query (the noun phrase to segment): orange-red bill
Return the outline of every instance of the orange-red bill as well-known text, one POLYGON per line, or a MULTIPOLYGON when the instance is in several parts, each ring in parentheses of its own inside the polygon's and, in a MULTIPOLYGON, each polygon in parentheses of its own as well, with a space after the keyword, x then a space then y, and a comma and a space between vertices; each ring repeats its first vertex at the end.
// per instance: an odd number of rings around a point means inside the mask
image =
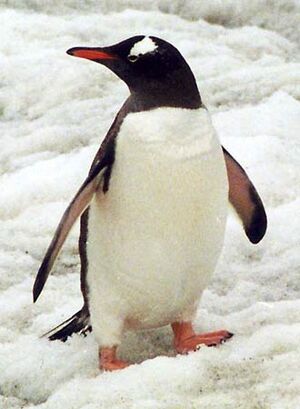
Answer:
POLYGON ((108 60, 117 59, 117 56, 114 55, 100 50, 95 48, 82 48, 77 47, 67 50, 67 54, 75 56, 81 58, 83 58, 91 60, 108 60))

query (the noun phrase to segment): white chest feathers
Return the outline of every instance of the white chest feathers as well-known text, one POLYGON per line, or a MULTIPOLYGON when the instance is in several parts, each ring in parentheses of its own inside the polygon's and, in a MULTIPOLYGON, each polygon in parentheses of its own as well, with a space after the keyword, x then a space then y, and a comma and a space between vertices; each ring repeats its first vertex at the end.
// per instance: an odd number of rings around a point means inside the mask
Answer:
POLYGON ((126 117, 123 124, 118 139, 119 143, 123 143, 124 138, 129 139, 137 144, 143 144, 145 148, 156 150, 159 146, 162 150, 161 153, 169 157, 173 157, 176 159, 188 159, 210 151, 216 145, 216 138, 215 131, 212 125, 210 117, 208 113, 205 109, 197 109, 159 108, 154 110, 130 114, 126 117))
POLYGON ((104 195, 100 189, 90 207, 88 234, 88 281, 92 324, 100 344, 117 343, 123 326, 148 327, 164 325, 180 319, 191 319, 201 295, 215 267, 222 245, 226 218, 227 200, 227 181, 223 155, 208 113, 203 109, 194 110, 167 108, 160 108, 152 111, 130 114, 125 118, 116 141, 115 161, 113 166, 108 192, 104 195))

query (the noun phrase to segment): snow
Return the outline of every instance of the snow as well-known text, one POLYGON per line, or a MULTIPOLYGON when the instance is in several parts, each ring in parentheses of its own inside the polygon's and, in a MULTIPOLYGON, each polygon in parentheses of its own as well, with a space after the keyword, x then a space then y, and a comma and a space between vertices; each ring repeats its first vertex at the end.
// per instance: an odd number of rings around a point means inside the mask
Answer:
POLYGON ((159 408, 207 408, 280 409, 300 407, 300 299, 299 240, 300 222, 299 137, 300 125, 299 0, 212 1, 208 2, 156 1, 88 1, 42 2, 38 0, 8 0, 0 10, 0 135, 1 141, 0 170, 0 409, 33 409, 159 408), (31 290, 35 275, 60 216, 87 173, 92 158, 127 93, 127 87, 104 67, 66 55, 64 51, 75 46, 106 46, 146 31, 147 35, 162 37, 180 49, 195 73, 203 100, 210 111, 222 143, 246 169, 264 200, 269 218, 269 230, 262 243, 256 246, 249 244, 235 216, 229 217, 224 250, 211 284, 204 293, 195 322, 196 329, 203 331, 225 328, 236 334, 230 341, 218 348, 204 348, 187 356, 175 356, 171 346, 171 334, 169 328, 128 334, 122 347, 122 356, 134 362, 145 361, 117 373, 99 373, 97 369, 97 346, 92 334, 84 338, 76 336, 64 343, 47 341, 38 337, 81 307, 77 246, 78 227, 73 231, 37 304, 33 306, 31 290))

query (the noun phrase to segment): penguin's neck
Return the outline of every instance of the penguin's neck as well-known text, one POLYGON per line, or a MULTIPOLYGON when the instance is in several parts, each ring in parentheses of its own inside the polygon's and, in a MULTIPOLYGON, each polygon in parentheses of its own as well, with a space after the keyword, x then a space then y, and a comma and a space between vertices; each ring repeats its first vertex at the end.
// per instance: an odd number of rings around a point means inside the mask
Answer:
POLYGON ((145 111, 160 107, 167 107, 193 109, 199 109, 202 105, 201 97, 197 87, 195 79, 192 72, 190 76, 183 77, 178 74, 178 78, 174 75, 170 78, 161 82, 154 81, 150 81, 144 86, 136 88, 130 88, 131 93, 130 98, 135 110, 138 111, 145 111))
POLYGON ((161 107, 185 108, 188 109, 197 109, 201 107, 202 103, 200 97, 191 98, 185 95, 180 95, 176 92, 172 92, 168 91, 168 93, 155 92, 151 93, 145 93, 144 95, 140 93, 137 94, 133 93, 131 94, 131 98, 136 111, 145 111, 161 107))

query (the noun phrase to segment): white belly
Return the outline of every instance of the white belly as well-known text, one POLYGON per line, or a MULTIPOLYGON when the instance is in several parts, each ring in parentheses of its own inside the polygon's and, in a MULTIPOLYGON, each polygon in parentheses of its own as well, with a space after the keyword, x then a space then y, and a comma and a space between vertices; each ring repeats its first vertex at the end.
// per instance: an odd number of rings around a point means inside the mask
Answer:
POLYGON ((121 325, 144 328, 164 325, 180 319, 191 319, 201 295, 213 271, 222 247, 226 217, 227 199, 227 180, 222 152, 206 111, 202 110, 180 110, 169 108, 161 108, 151 112, 130 114, 125 119, 117 139, 116 154, 108 191, 105 196, 100 189, 91 203, 88 230, 88 274, 89 296, 92 324, 100 343, 108 343, 111 322, 117 320, 121 325), (178 127, 183 126, 185 121, 185 125, 178 139, 178 127), (134 127, 137 119, 140 127, 134 127))

